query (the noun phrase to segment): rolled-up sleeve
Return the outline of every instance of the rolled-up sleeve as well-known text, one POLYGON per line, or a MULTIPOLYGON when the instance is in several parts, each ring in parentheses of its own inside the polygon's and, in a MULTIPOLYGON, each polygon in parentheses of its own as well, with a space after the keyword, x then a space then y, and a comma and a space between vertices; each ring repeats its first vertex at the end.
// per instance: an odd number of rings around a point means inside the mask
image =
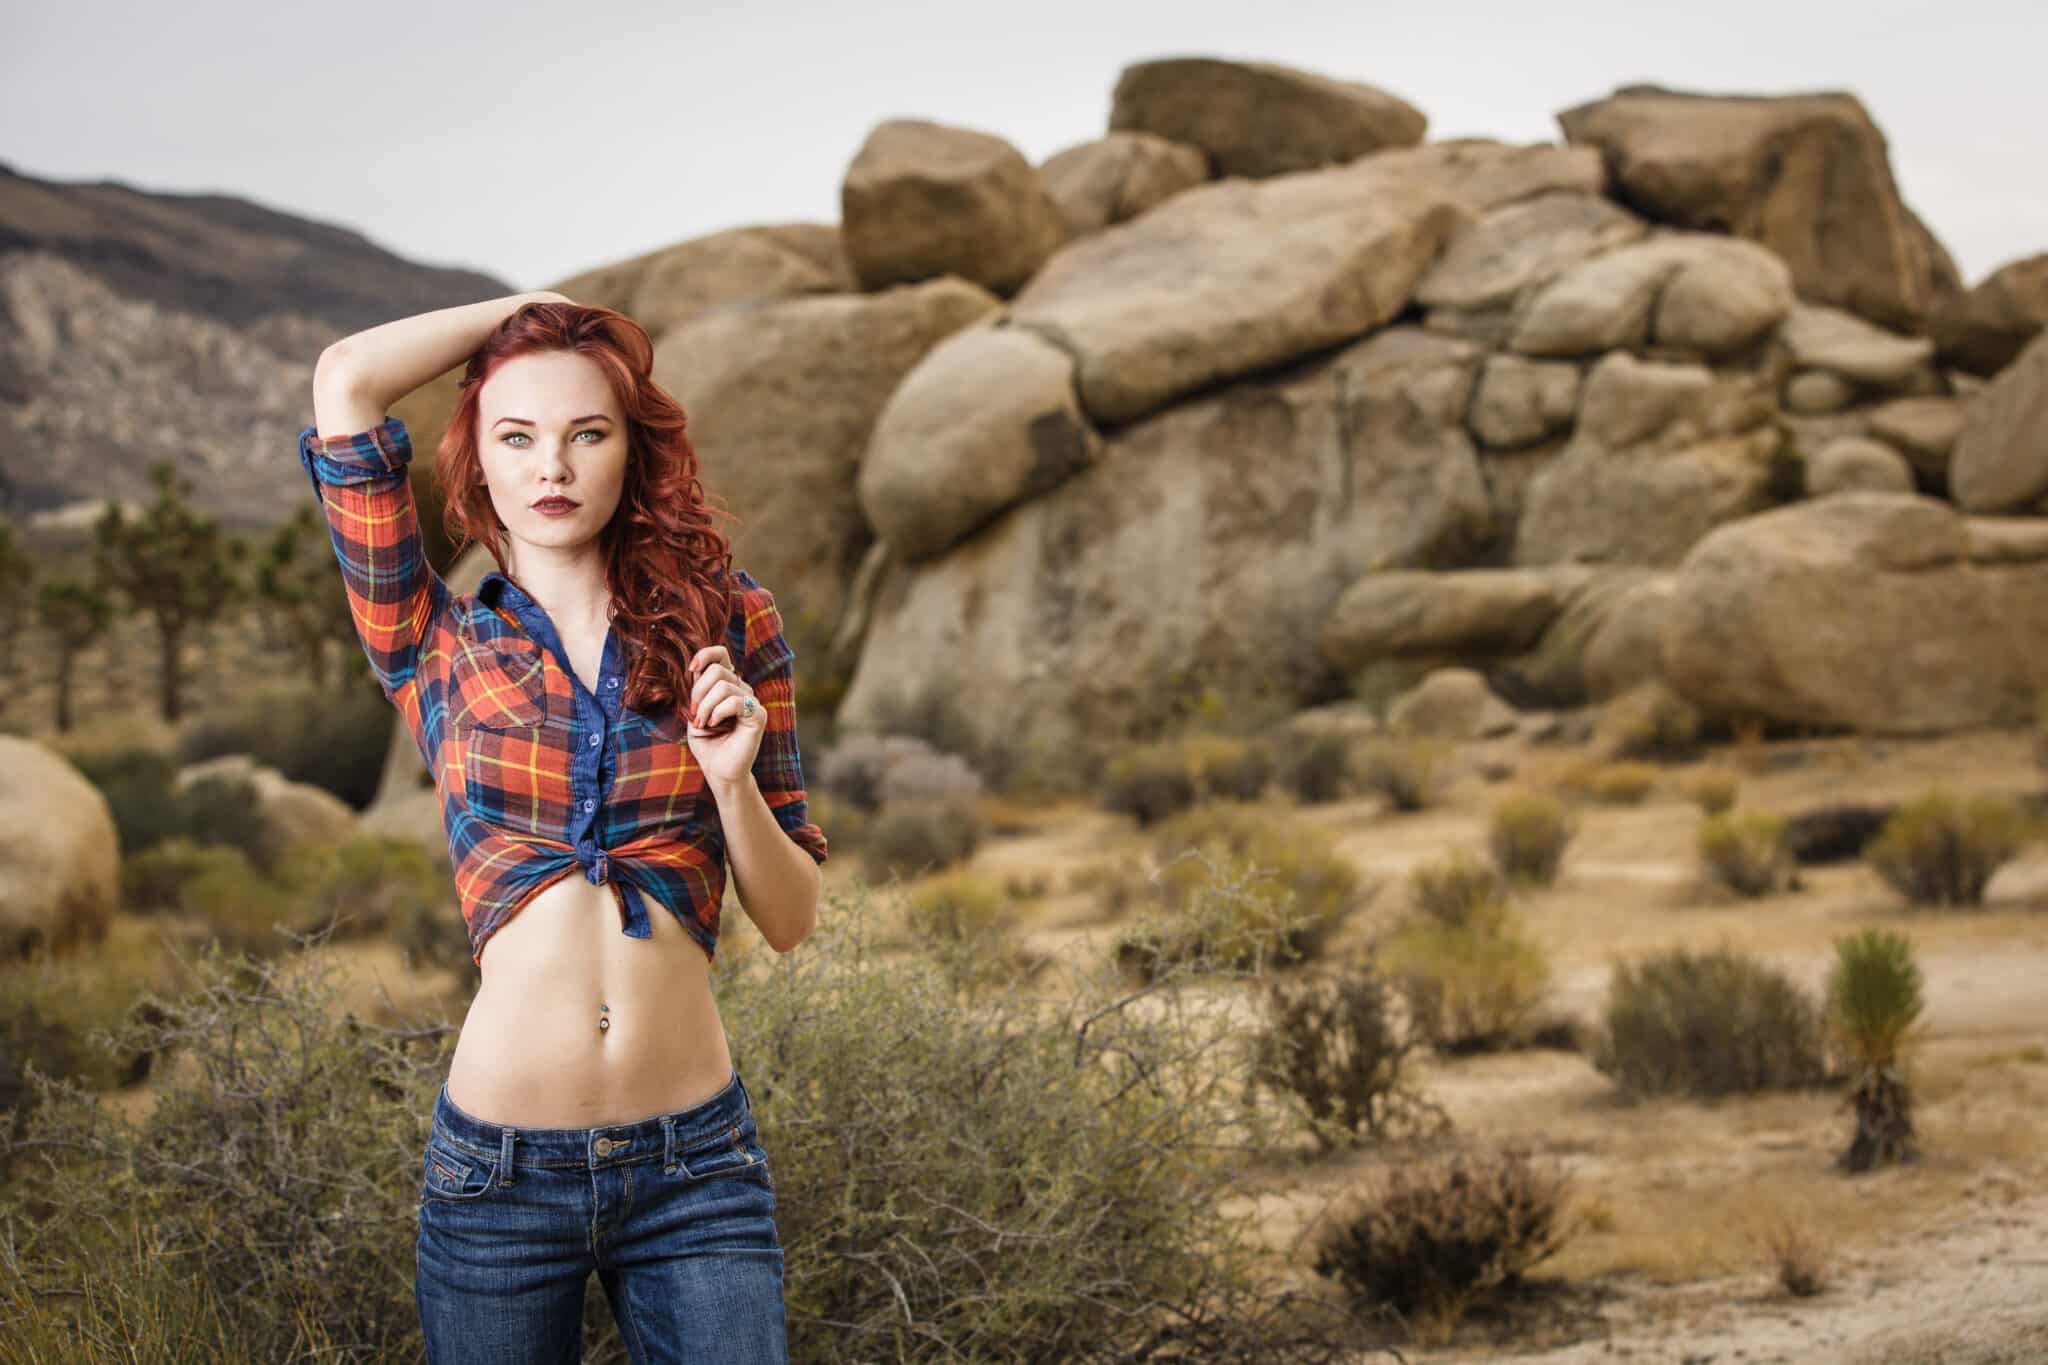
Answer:
POLYGON ((735 620, 727 637, 741 642, 738 670, 766 712, 766 725, 752 769, 756 784, 783 830, 821 865, 828 859, 828 841, 822 829, 810 820, 799 747, 793 671, 794 650, 786 640, 773 595, 743 570, 736 570, 735 620))
POLYGON ((316 427, 305 427, 299 434, 298 452, 330 530, 332 546, 339 563, 356 632, 384 695, 403 707, 401 693, 414 676, 421 651, 450 607, 450 593, 425 556, 407 470, 414 452, 404 423, 394 416, 365 431, 320 437, 316 427))

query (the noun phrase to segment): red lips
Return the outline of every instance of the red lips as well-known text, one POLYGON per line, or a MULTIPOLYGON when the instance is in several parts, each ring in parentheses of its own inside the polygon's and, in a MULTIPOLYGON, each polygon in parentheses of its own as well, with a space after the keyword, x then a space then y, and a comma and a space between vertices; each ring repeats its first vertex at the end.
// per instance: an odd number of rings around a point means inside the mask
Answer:
POLYGON ((534 502, 531 506, 536 509, 541 509, 554 507, 571 508, 581 505, 572 500, 557 496, 551 496, 534 502))

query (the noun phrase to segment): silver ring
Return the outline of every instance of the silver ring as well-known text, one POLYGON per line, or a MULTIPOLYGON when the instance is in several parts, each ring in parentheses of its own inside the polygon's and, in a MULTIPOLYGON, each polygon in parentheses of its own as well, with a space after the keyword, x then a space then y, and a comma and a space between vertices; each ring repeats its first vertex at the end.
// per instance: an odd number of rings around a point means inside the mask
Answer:
POLYGON ((755 708, 755 703, 751 696, 743 697, 742 712, 742 716, 751 716, 755 708))

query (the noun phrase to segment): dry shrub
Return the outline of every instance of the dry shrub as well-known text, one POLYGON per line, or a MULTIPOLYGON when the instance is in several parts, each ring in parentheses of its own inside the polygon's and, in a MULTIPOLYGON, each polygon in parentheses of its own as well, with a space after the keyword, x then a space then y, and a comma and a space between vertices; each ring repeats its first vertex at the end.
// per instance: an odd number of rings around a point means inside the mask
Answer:
POLYGON ((1255 1042, 1252 1082, 1299 1104, 1322 1150, 1403 1134, 1436 1135, 1449 1127, 1448 1115, 1415 1085, 1410 1058, 1420 1040, 1399 1015, 1390 982, 1368 962, 1337 973, 1308 973, 1267 983, 1263 1026, 1255 1042))
POLYGON ((1585 765, 1568 774, 1565 780, 1568 790, 1586 799, 1607 805, 1629 805, 1642 803, 1656 786, 1659 775, 1656 766, 1638 761, 1624 761, 1614 763, 1585 765))
POLYGON ((1555 798, 1539 793, 1527 793, 1504 800, 1494 809, 1489 830, 1489 848, 1496 867, 1512 886, 1548 886, 1556 881, 1566 847, 1577 831, 1577 820, 1555 798))
POLYGON ((1764 1234, 1764 1247, 1780 1287, 1793 1297, 1810 1297, 1822 1293, 1828 1286, 1828 1269, 1820 1242, 1808 1229, 1788 1218, 1779 1218, 1764 1234))
POLYGON ((904 898, 905 922, 913 940, 932 954, 958 988, 1012 983, 1029 975, 1033 961, 1020 952, 1011 932, 1014 897, 1004 884, 993 878, 962 869, 926 881, 912 888, 904 898))
POLYGON ((1602 1030, 1594 1049, 1593 1064, 1632 1096, 1681 1093, 1707 1099, 1733 1093, 1818 1086, 1827 1079, 1824 1021, 1820 1005, 1786 973, 1725 947, 1711 952, 1672 950, 1634 963, 1617 963, 1610 982, 1602 1030))
POLYGON ((1440 1052, 1459 1053, 1525 1045, 1534 1039, 1552 976, 1547 956, 1523 927, 1521 914, 1500 897, 1469 904, 1463 919, 1453 922, 1419 914, 1408 916, 1380 945, 1380 957, 1399 984, 1420 1031, 1440 1052))
POLYGON ((1384 796, 1397 811, 1422 810, 1437 800, 1445 780, 1448 752, 1442 742, 1423 739, 1403 739, 1375 736, 1360 744, 1357 758, 1359 782, 1369 791, 1384 796))
POLYGON ((1414 908, 1420 913, 1446 923, 1457 924, 1468 922, 1475 908, 1485 902, 1502 899, 1507 891, 1504 879, 1494 867, 1467 851, 1458 849, 1438 863, 1420 865, 1412 872, 1411 885, 1414 908))
POLYGON ((1610 753, 1617 758, 1680 762, 1696 757, 1702 748, 1701 739, 1705 726, 1701 711, 1662 682, 1651 679, 1611 699, 1603 708, 1600 727, 1610 753))
POLYGON ((900 877, 913 878, 954 865, 972 856, 982 837, 982 820, 976 804, 946 800, 918 800, 889 803, 873 816, 862 831, 858 852, 865 864, 900 877))
POLYGON ((1699 853, 1714 881, 1741 896, 1754 898, 1774 894, 1790 886, 1795 865, 1784 845, 1782 817, 1757 809, 1737 809, 1708 817, 1700 826, 1697 839, 1699 853))
POLYGON ((1272 761, 1264 747, 1244 737, 1197 732, 1181 740, 1200 797, 1250 801, 1260 797, 1272 776, 1272 761))
POLYGON ((1195 804, 1199 798, 1197 779, 1178 743, 1157 741, 1132 748, 1113 757, 1104 768, 1103 803, 1107 809, 1132 816, 1140 827, 1147 827, 1195 804))
POLYGON ((1981 905, 1987 884, 1998 868, 2014 857, 2027 839, 2028 821, 2017 800, 1998 794, 1983 794, 1961 799, 1938 789, 1900 807, 1887 821, 1866 854, 1877 873, 1913 905, 1981 905))
POLYGON ((1118 939, 1113 953, 1120 964, 1144 978, 1155 975, 1164 962, 1203 963, 1252 970, 1301 962, 1320 955, 1337 926, 1371 894, 1352 862, 1336 853, 1331 833, 1293 818, 1290 811, 1240 803, 1212 802, 1177 815, 1160 827, 1153 850, 1160 867, 1150 879, 1158 898, 1118 939))
POLYGON ((1274 779, 1304 805, 1334 802, 1344 795, 1351 762, 1352 743, 1345 735, 1329 731, 1290 734, 1278 747, 1274 762, 1274 779))
POLYGON ((1686 776, 1682 785, 1685 796, 1709 815, 1719 814, 1733 808, 1739 793, 1740 775, 1732 770, 1717 768, 1704 768, 1686 776))
POLYGON ((1565 1213, 1569 1179, 1553 1162, 1540 1164, 1525 1150, 1508 1148, 1483 1154, 1464 1153, 1389 1170, 1367 1196, 1363 1209, 1338 1225, 1317 1250, 1315 1271, 1341 1283, 1362 1310, 1390 1309, 1403 1316, 1424 1341, 1446 1341, 1465 1312, 1484 1295, 1511 1286, 1563 1246, 1573 1230, 1565 1213))

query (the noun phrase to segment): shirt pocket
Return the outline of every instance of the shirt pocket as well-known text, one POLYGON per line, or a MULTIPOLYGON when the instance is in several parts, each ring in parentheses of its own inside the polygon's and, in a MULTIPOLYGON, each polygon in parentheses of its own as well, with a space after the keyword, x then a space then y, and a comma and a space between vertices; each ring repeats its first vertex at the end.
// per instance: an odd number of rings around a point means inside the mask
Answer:
POLYGON ((492 826, 552 838, 563 838, 570 821, 569 759, 565 727, 551 723, 546 668, 539 643, 514 637, 486 640, 459 635, 450 668, 449 715, 453 738, 460 751, 465 792, 471 814, 492 826))
POLYGON ((458 633, 450 671, 451 721, 458 732, 478 727, 496 729, 535 727, 545 724, 547 713, 547 690, 543 652, 537 642, 512 638, 488 641, 458 633))

